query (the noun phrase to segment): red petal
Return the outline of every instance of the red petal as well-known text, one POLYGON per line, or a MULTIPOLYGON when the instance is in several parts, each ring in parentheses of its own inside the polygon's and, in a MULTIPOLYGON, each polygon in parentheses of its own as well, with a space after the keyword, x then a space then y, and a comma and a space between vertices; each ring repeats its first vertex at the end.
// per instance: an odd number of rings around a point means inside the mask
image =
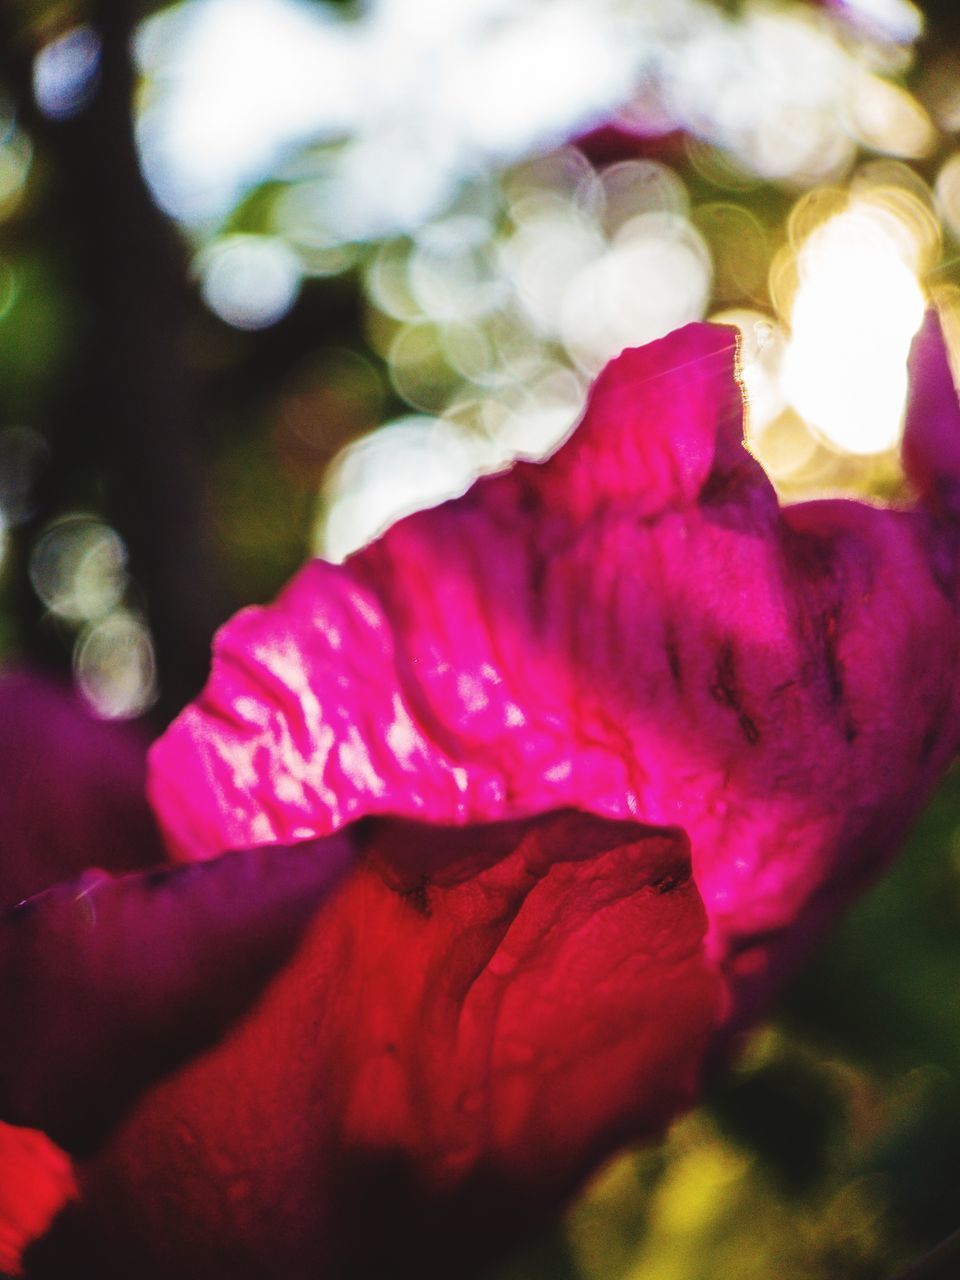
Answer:
POLYGON ((226 1041, 147 1097, 85 1181, 85 1191, 107 1232, 102 1257, 152 1276, 300 1277, 463 1273, 562 1199, 597 1160, 628 1139, 657 1133, 694 1092, 704 1045, 716 1016, 718 988, 703 955, 704 914, 689 873, 686 845, 679 835, 564 813, 526 823, 441 832, 397 822, 377 823, 364 862, 319 916, 294 961, 226 1041))
POLYGON ((16 1128, 0 1123, 0 1274, 17 1276, 21 1275, 21 1256, 27 1246, 46 1231, 57 1212, 76 1195, 76 1187, 68 1157, 54 1146, 43 1134, 31 1130, 16 1128))

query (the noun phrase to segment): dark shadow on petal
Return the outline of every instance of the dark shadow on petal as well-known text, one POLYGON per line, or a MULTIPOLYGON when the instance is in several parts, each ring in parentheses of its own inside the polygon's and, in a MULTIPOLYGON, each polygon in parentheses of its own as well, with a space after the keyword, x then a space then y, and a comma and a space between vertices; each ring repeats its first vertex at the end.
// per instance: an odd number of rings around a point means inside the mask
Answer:
POLYGON ((96 865, 117 874, 163 862, 165 851, 144 794, 147 738, 132 726, 98 720, 83 708, 75 692, 67 685, 26 670, 14 670, 0 676, 0 910, 96 865))
POLYGON ((227 854, 210 863, 146 872, 115 879, 95 870, 23 903, 0 918, 0 1117, 12 1123, 42 1129, 73 1154, 89 1155, 146 1086, 216 1041, 257 996, 271 975, 289 958, 310 918, 351 862, 354 851, 349 835, 339 835, 291 848, 267 848, 227 854))

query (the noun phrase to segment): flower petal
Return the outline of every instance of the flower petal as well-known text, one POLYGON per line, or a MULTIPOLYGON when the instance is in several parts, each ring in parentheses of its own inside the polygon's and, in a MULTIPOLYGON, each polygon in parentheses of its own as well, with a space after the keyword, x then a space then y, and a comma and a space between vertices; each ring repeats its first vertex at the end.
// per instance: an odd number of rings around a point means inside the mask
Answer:
POLYGON ((69 1158, 41 1133, 0 1123, 0 1274, 20 1276, 22 1254, 27 1245, 46 1231, 57 1212, 77 1194, 69 1158))
POLYGON ((911 389, 907 409, 903 447, 905 470, 928 506, 936 512, 960 519, 960 407, 939 319, 936 312, 930 310, 912 346, 910 361, 911 389))
POLYGON ((86 714, 73 692, 49 679, 24 671, 11 671, 0 677, 0 850, 0 910, 94 865, 120 872, 150 865, 162 860, 163 851, 154 820, 144 798, 146 740, 130 726, 107 723, 86 714))
POLYGON ((381 819, 365 827, 366 854, 341 891, 322 909, 294 960, 223 1043, 150 1093, 83 1179, 88 1214, 49 1245, 75 1260, 95 1221, 102 1231, 96 1273, 165 1276, 306 1277, 463 1274, 554 1207, 597 1162, 625 1140, 657 1133, 695 1091, 706 1040, 716 1020, 719 990, 702 948, 705 922, 682 835, 565 812, 526 822, 445 831, 381 819))
MULTIPOLYGON (((461 499, 408 518, 342 566, 308 564, 271 608, 243 611, 219 634, 210 684, 153 750, 152 798, 178 857, 205 858, 232 844, 278 841, 329 831, 362 814, 391 811, 445 823, 490 820, 567 806, 686 829, 710 921, 712 952, 735 981, 746 1010, 826 920, 891 854, 960 742, 960 626, 958 616, 959 529, 939 508, 885 509, 853 501, 819 501, 780 510, 765 476, 742 446, 733 332, 697 324, 616 360, 600 375, 581 426, 549 462, 481 480, 461 499)), ((925 452, 932 478, 919 483, 928 500, 956 456, 955 418, 937 359, 916 364, 911 428, 954 442, 925 452)))
POLYGON ((231 854, 201 866, 156 871, 114 879, 98 871, 29 899, 0 919, 0 1113, 4 1120, 45 1130, 70 1151, 82 1154, 97 1145, 143 1087, 216 1040, 258 994, 273 971, 287 959, 315 909, 349 863, 353 846, 344 834, 298 849, 270 849, 231 854))
MULTIPOLYGON (((148 865, 163 857, 158 831, 144 797, 146 740, 132 728, 98 721, 88 714, 68 687, 19 669, 5 672, 0 684, 0 911, 95 862, 118 871, 148 865)), ((20 1275, 20 1255, 27 1244, 46 1230, 54 1215, 77 1193, 69 1158, 41 1133, 0 1123, 0 1273, 20 1275)), ((3 1043, 3 1055, 10 1060, 15 1052, 14 1044, 3 1043)), ((25 1071, 38 1070, 39 1064, 23 1059, 20 1064, 25 1071)))

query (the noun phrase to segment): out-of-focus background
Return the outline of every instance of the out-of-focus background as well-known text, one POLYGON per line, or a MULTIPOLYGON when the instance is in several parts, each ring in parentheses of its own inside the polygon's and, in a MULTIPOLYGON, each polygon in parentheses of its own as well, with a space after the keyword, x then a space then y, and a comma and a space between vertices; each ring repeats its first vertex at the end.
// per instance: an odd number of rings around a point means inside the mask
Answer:
MULTIPOLYGON (((269 597, 310 553, 340 560, 399 515, 462 491, 478 473, 549 452, 577 420, 589 381, 610 356, 700 317, 726 319, 742 329, 750 443, 787 501, 831 491, 896 497, 907 345, 931 296, 960 343, 960 6, 899 0, 356 0, 188 0, 168 6, 122 0, 6 0, 0 21, 0 657, 70 673, 96 716, 165 722, 202 683, 213 628, 238 606, 269 597)), ((955 774, 930 808, 897 871, 863 903, 696 1113, 679 1124, 663 1147, 615 1160, 556 1229, 498 1276, 507 1280, 881 1280, 960 1224, 960 779, 955 774)))

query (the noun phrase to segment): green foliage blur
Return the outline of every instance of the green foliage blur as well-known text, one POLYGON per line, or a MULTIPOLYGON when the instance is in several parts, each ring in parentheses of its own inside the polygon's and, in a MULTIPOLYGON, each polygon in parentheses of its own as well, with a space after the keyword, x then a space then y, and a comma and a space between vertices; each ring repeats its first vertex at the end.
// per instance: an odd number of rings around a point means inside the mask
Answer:
MULTIPOLYGON (((900 16, 893 35, 849 5, 635 1, 648 40, 699 41, 710 11, 722 44, 772 33, 783 85, 824 78, 823 97, 735 103, 745 123, 730 125, 732 68, 717 73, 717 95, 665 124, 656 82, 508 145, 472 146, 403 217, 380 207, 377 220, 350 186, 360 124, 294 133, 212 211, 195 216, 169 206, 149 172, 150 112, 178 62, 179 18, 198 4, 140 6, 129 0, 15 0, 0 12, 0 657, 72 675, 97 714, 163 725, 202 685, 214 628, 239 606, 271 597, 309 553, 343 555, 397 514, 521 453, 544 452, 573 424, 590 378, 607 356, 695 317, 724 315, 744 327, 751 442, 787 500, 833 490, 896 497, 903 491, 894 438, 842 440, 813 400, 785 394, 779 370, 788 342, 799 352, 805 249, 831 220, 852 212, 892 265, 886 315, 899 342, 900 306, 933 297, 960 332, 960 17, 950 2, 872 8, 900 16)), ((714 1068, 702 1107, 676 1125, 660 1148, 629 1152, 610 1163, 560 1223, 490 1280, 888 1280, 960 1225, 960 774, 954 772, 931 803, 900 862, 838 929, 731 1063, 714 1068)), ((345 39, 372 29, 376 4, 303 4, 345 39)), ((376 169, 392 153, 373 128, 371 193, 414 186, 414 170, 376 169)), ((452 109, 426 94, 426 120, 452 109)), ((956 1258, 922 1274, 960 1276, 956 1258)), ((880 277, 867 260, 867 306, 880 277)), ((689 91, 681 58, 673 97, 689 91)))

